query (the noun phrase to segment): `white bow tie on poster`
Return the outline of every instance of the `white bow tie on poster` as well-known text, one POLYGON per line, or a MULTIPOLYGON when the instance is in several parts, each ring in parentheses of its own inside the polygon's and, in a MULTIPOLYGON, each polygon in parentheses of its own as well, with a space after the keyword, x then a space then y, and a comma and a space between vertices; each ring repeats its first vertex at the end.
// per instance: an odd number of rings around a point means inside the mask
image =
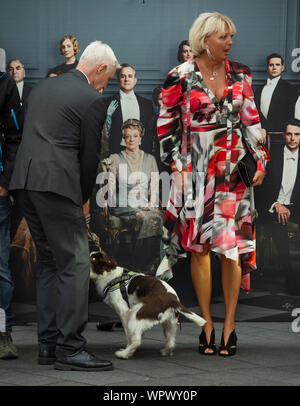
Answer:
POLYGON ((123 94, 121 98, 123 100, 127 100, 125 101, 130 100, 134 100, 135 96, 134 98, 134 94, 128 94, 130 95, 124 94, 123 94))
POLYGON ((268 78, 267 81, 267 86, 274 85, 275 83, 272 79, 268 78))

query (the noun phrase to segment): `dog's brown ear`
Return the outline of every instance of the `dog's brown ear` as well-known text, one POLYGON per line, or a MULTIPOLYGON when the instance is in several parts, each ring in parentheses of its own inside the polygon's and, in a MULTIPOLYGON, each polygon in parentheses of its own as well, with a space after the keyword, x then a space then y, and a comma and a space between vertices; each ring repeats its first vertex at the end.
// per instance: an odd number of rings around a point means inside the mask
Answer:
POLYGON ((111 269, 115 269, 118 265, 115 259, 113 258, 110 259, 111 269))
POLYGON ((116 268, 117 266, 117 262, 113 259, 109 257, 104 253, 98 251, 96 252, 92 252, 90 255, 90 260, 93 267, 95 273, 100 274, 101 274, 105 271, 110 271, 116 268))

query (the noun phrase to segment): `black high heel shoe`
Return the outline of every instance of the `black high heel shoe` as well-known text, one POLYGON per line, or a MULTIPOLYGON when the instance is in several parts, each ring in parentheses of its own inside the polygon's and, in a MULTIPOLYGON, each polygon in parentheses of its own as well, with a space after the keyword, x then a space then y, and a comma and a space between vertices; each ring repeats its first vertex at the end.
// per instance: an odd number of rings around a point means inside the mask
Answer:
POLYGON ((204 330, 202 328, 202 331, 199 337, 199 353, 203 355, 212 355, 216 354, 215 335, 215 331, 216 330, 212 329, 209 343, 207 341, 206 335, 204 330), (210 349, 214 351, 212 352, 204 352, 208 349, 210 349))
POLYGON ((218 355, 223 356, 232 356, 236 354, 237 348, 237 336, 234 329, 229 336, 226 346, 224 342, 224 331, 223 329, 222 334, 220 346, 218 350, 218 355), (221 353, 221 351, 227 351, 227 353, 221 353))

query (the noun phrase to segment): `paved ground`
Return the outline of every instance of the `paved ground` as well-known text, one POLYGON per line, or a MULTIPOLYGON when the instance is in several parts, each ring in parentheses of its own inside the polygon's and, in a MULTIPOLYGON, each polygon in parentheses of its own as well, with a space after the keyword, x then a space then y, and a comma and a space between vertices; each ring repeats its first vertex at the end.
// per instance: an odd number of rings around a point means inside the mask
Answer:
MULTIPOLYGON (((98 332, 94 322, 88 324, 85 334, 88 341, 88 348, 100 357, 113 360, 115 369, 108 372, 69 372, 53 370, 53 366, 41 366, 36 363, 37 353, 36 323, 30 323, 24 326, 15 326, 13 335, 14 341, 19 350, 19 359, 11 361, 0 361, 0 386, 104 386, 108 387, 143 386, 149 387, 170 386, 300 386, 300 333, 293 332, 291 323, 285 322, 239 322, 235 325, 238 336, 238 352, 236 356, 225 359, 217 355, 210 357, 200 355, 197 351, 199 328, 191 323, 182 323, 182 329, 178 329, 177 340, 177 347, 173 357, 165 358, 160 355, 159 350, 163 345, 163 332, 158 326, 145 333, 142 346, 131 360, 119 360, 114 357, 114 352, 124 345, 124 334, 122 328, 111 332, 98 332)), ((221 323, 215 324, 217 343, 219 343, 222 327, 221 323)), ((300 329, 300 321, 296 320, 294 325, 300 329)))

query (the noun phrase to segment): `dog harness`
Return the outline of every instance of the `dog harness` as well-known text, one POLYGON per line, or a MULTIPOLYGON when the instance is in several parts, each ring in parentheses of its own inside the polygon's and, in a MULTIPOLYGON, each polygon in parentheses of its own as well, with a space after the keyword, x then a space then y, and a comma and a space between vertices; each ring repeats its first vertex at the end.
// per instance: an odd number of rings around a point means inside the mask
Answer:
POLYGON ((103 300, 105 299, 108 293, 118 289, 120 289, 123 298, 129 306, 128 296, 127 292, 127 288, 129 284, 133 278, 139 275, 143 275, 143 274, 131 271, 124 269, 122 273, 117 277, 110 282, 105 288, 103 292, 103 300))

